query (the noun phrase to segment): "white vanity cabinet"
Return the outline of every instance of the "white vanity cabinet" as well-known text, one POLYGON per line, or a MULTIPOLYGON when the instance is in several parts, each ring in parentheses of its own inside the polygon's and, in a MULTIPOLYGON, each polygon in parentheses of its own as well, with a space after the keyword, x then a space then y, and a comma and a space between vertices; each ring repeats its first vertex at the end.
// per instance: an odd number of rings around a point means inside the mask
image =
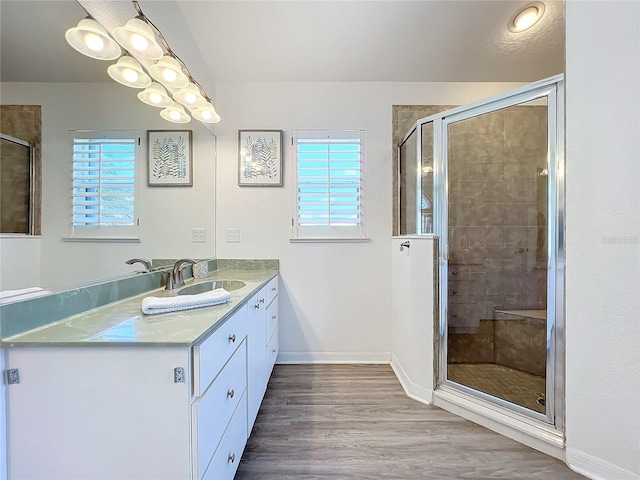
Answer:
POLYGON ((127 479, 172 480, 233 479, 264 393, 275 357, 269 348, 277 348, 277 280, 276 276, 209 335, 194 346, 136 346, 46 345, 34 347, 24 346, 6 348, 7 368, 19 370, 19 383, 7 385, 8 461, 9 479, 127 479))
POLYGON ((278 303, 277 299, 278 291, 278 277, 275 277, 255 295, 248 301, 248 324, 249 328, 248 349, 248 361, 249 365, 248 374, 248 434, 249 436, 266 390, 268 381, 274 365, 278 349, 278 303))
POLYGON ((275 364, 279 349, 278 336, 279 324, 278 291, 279 289, 278 276, 269 282, 266 287, 266 301, 267 305, 265 322, 266 322, 266 337, 267 342, 266 357, 266 368, 265 377, 267 383, 275 364))

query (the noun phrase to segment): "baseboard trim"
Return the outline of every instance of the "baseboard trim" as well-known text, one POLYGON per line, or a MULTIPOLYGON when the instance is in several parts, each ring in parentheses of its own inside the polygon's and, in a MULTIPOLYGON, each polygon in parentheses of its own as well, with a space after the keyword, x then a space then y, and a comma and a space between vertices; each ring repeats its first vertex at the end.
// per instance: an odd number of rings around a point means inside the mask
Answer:
POLYGON ((277 364, 312 364, 316 363, 321 364, 390 364, 390 353, 346 352, 284 352, 280 351, 276 361, 277 364))
POLYGON ((406 395, 415 400, 424 404, 431 405, 433 402, 433 391, 415 384, 411 381, 406 371, 398 359, 392 353, 391 358, 391 367, 393 370, 406 395))
POLYGON ((499 409, 488 405, 463 393, 440 387, 434 394, 434 404, 454 414, 483 426, 498 433, 565 462, 564 434, 553 427, 513 414, 508 414, 499 409))
POLYGON ((617 466, 583 452, 567 448, 566 453, 566 463, 572 470, 593 480, 640 480, 640 475, 632 473, 617 466))

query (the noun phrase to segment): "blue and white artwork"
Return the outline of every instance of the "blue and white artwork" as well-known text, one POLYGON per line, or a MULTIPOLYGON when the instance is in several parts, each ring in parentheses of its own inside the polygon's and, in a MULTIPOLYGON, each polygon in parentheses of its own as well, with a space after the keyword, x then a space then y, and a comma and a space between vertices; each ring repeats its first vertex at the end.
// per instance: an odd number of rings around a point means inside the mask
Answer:
POLYGON ((191 168, 192 164, 191 151, 191 131, 148 131, 149 160, 149 185, 154 186, 158 185, 167 186, 192 186, 191 168))
POLYGON ((239 185, 256 186, 282 186, 282 138, 283 132, 279 130, 266 131, 250 130, 239 130, 239 185))

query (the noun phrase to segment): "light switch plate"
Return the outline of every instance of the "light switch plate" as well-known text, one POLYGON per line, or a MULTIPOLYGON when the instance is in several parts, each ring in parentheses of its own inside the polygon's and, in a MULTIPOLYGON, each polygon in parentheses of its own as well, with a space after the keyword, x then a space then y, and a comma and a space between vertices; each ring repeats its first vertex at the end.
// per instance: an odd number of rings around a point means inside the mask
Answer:
POLYGON ((240 232, 238 228, 230 228, 226 230, 226 243, 239 243, 240 241, 240 232))

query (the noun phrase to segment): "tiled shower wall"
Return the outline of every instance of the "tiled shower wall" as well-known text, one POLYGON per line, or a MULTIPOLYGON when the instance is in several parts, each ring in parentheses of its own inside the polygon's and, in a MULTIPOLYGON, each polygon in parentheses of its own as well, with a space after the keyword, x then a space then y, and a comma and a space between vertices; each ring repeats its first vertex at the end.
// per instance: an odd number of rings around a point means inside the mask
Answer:
POLYGON ((476 333, 482 319, 495 319, 495 309, 546 309, 546 280, 547 256, 546 235, 547 175, 541 174, 547 163, 547 109, 543 106, 517 106, 452 124, 449 131, 449 246, 450 258, 448 275, 449 317, 449 333, 476 333))
MULTIPOLYGON (((3 141, 0 163, 0 233, 26 233, 28 225, 29 174, 28 161, 24 161, 22 148, 3 141)), ((34 196, 32 200, 34 207, 34 229, 33 234, 37 235, 41 233, 41 162, 40 154, 41 136, 41 105, 1 105, 0 110, 0 132, 24 140, 36 146, 34 162, 35 176, 34 196)))
MULTIPOLYGON (((399 235, 399 220, 398 163, 399 162, 397 148, 400 144, 411 127, 419 119, 424 118, 456 107, 448 105, 392 105, 392 138, 393 142, 392 165, 393 197, 392 195, 393 220, 392 235, 399 235)), ((406 211, 403 211, 401 217, 406 218, 411 217, 406 211)), ((407 227, 415 229, 415 221, 407 227)))

